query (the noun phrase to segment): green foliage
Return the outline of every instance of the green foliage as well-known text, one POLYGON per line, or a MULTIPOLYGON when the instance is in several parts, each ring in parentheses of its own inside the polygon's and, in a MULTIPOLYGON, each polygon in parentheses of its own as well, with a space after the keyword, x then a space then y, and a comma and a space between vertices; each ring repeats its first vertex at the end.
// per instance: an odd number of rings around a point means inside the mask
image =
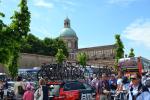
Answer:
POLYGON ((116 50, 115 54, 116 52, 115 57, 115 66, 114 64, 115 69, 118 69, 118 61, 119 59, 124 57, 124 46, 120 38, 120 36, 121 35, 117 34, 115 36, 115 45, 116 47, 115 52, 116 50))
POLYGON ((47 37, 43 40, 41 40, 33 35, 31 34, 30 33, 27 37, 26 41, 22 46, 21 52, 26 53, 31 53, 40 54, 44 55, 55 56, 58 50, 58 49, 62 49, 65 56, 68 57, 68 51, 66 46, 64 42, 62 42, 64 41, 58 38, 54 39, 48 38, 47 37))
POLYGON ((27 4, 27 0, 21 0, 19 5, 17 6, 21 9, 20 10, 19 12, 15 11, 13 16, 11 17, 12 21, 11 25, 10 23, 10 27, 14 32, 14 34, 18 35, 15 37, 19 40, 20 39, 21 41, 23 37, 24 39, 24 36, 27 36, 27 34, 30 30, 30 12, 28 10, 27 4))
MULTIPOLYGON (((0 56, 1 54, 0 59, 0 63, 5 64, 7 64, 12 53, 11 48, 12 50, 12 45, 11 44, 13 40, 10 40, 11 36, 10 38, 10 32, 11 32, 9 28, 3 23, 2 19, 0 19, 0 56)), ((1 13, 1 16, 4 17, 4 14, 1 13)))
POLYGON ((56 57, 56 59, 57 63, 62 64, 62 63, 66 58, 67 57, 63 54, 63 50, 62 49, 58 49, 58 51, 55 57, 56 57))
POLYGON ((134 50, 132 47, 130 50, 129 57, 135 57, 134 50))
POLYGON ((115 36, 116 43, 115 41, 116 49, 116 54, 115 58, 118 59, 122 58, 124 55, 124 49, 123 51, 124 47, 124 46, 120 38, 120 36, 121 35, 117 34, 115 36))
POLYGON ((86 54, 81 52, 82 53, 78 53, 77 58, 78 63, 84 67, 86 66, 87 59, 87 55, 86 54))
POLYGON ((45 38, 44 40, 41 40, 31 34, 27 35, 30 30, 30 12, 28 11, 27 0, 20 0, 20 4, 17 6, 19 7, 19 11, 15 11, 13 16, 11 18, 12 21, 9 26, 4 24, 2 19, 1 18, 5 16, 4 14, 0 12, 0 56, 0 63, 4 64, 8 69, 11 76, 14 77, 17 75, 18 71, 18 59, 20 52, 21 50, 21 52, 42 54, 46 55, 55 56, 58 50, 58 49, 62 49, 64 54, 67 56, 68 56, 68 51, 66 46, 64 42, 58 38, 54 39, 45 38))
MULTIPOLYGON (((25 38, 27 35, 30 29, 29 30, 30 18, 30 12, 28 10, 27 4, 27 0, 21 0, 20 4, 19 5, 20 10, 19 11, 15 11, 13 16, 11 17, 12 21, 10 25, 9 26, 4 24, 2 20, 0 18, 0 56, 0 63, 4 64, 7 67, 10 74, 13 78, 17 75, 18 71, 18 59, 20 51, 20 50, 22 43, 24 43, 25 38)), ((0 16, 4 17, 4 14, 2 13, 0 13, 0 16)))
MULTIPOLYGON (((63 51, 63 53, 67 58, 69 54, 68 51, 68 49, 66 45, 62 39, 58 38, 54 39, 53 47, 56 47, 55 51, 56 49, 56 54, 58 49, 62 49, 63 51)), ((54 55, 56 55, 55 53, 54 55)))
POLYGON ((0 16, 3 17, 5 17, 5 15, 1 12, 0 11, 0 16))
POLYGON ((9 65, 8 68, 10 74, 13 79, 15 78, 13 77, 16 77, 18 73, 18 59, 19 57, 17 49, 15 52, 14 50, 14 53, 10 60, 11 60, 9 65))

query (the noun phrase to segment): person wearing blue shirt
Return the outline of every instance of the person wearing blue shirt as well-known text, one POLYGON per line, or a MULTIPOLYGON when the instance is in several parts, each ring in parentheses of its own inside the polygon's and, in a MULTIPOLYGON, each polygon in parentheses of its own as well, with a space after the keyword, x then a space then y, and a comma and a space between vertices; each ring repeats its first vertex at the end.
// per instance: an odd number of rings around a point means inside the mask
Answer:
POLYGON ((110 79, 109 82, 110 90, 111 90, 113 91, 117 89, 117 81, 114 74, 112 74, 110 79))

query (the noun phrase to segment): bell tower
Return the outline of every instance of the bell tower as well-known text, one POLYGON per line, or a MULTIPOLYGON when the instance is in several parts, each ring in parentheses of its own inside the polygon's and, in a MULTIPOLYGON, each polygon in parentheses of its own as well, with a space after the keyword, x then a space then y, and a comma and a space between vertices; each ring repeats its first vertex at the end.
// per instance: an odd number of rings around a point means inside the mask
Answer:
POLYGON ((64 20, 64 28, 70 28, 70 21, 68 17, 64 20))

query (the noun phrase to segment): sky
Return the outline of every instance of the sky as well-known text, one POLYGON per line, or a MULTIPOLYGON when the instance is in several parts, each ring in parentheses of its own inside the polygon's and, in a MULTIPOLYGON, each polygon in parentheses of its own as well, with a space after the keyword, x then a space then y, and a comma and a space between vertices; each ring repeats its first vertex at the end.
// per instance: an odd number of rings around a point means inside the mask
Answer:
MULTIPOLYGON (((141 56, 150 59, 150 8, 149 3, 150 5, 150 0, 28 0, 28 5, 31 16, 30 32, 41 39, 44 39, 45 37, 54 38, 59 36, 60 32, 63 28, 64 20, 67 16, 71 21, 71 27, 76 33, 79 39, 78 43, 79 48, 91 47, 98 46, 110 45, 115 43, 115 34, 121 34, 121 39, 124 45, 125 54, 129 54, 130 49, 133 48, 136 56, 141 56)), ((9 25, 11 21, 10 18, 14 13, 14 11, 18 9, 17 5, 19 4, 20 0, 1 0, 0 7, 0 12, 3 12, 5 14, 5 18, 3 18, 4 23, 9 25)))

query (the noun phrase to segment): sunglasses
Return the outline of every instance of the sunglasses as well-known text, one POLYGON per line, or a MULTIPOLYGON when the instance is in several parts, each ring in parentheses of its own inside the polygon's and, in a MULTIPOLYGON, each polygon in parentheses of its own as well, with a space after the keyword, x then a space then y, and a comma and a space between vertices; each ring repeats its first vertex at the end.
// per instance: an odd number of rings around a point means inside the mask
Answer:
POLYGON ((131 78, 131 80, 137 80, 137 78, 131 78))

